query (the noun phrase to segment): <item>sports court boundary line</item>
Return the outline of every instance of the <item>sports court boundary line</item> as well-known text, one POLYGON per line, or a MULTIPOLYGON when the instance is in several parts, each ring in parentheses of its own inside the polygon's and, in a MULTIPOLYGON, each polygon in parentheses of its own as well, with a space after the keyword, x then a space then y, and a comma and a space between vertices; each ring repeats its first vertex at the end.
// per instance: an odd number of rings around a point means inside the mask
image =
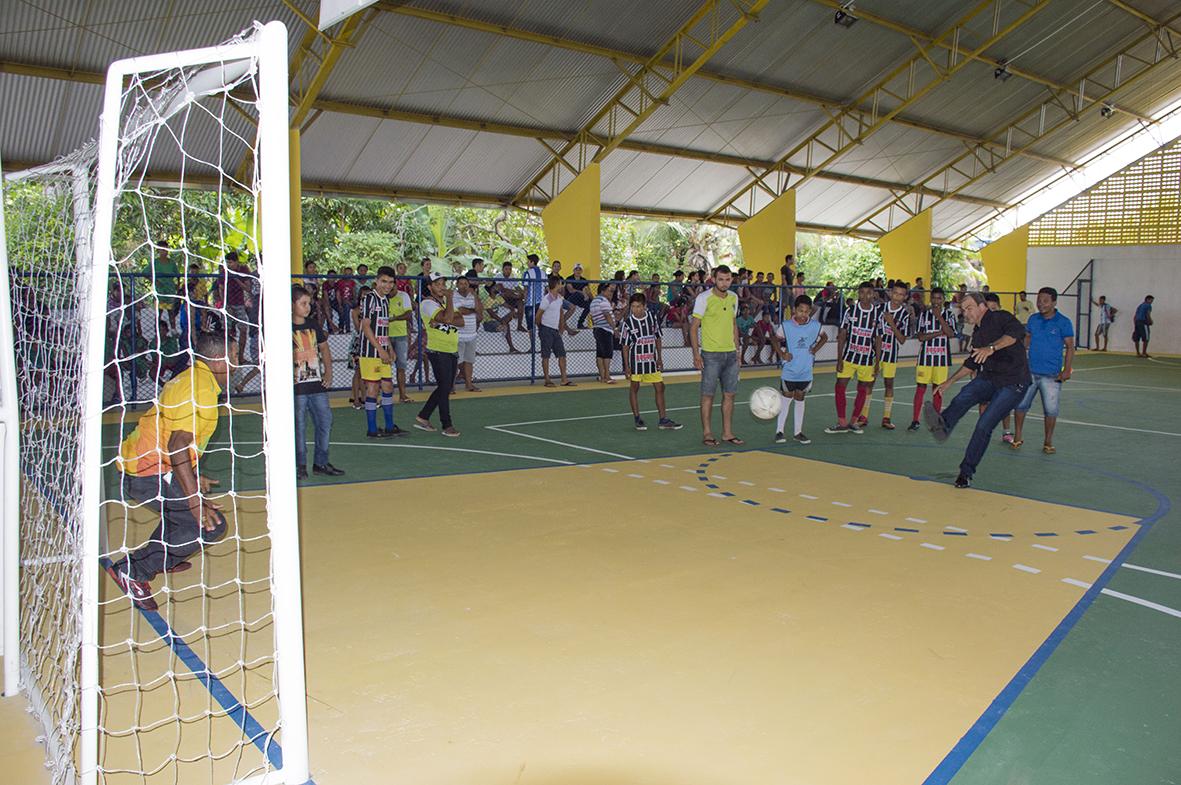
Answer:
MULTIPOLYGON (((263 753, 277 772, 282 770, 282 750, 280 744, 272 740, 273 732, 266 730, 213 672, 183 639, 173 631, 161 614, 141 608, 133 602, 133 606, 170 647, 174 653, 205 686, 209 693, 227 712, 227 716, 237 724, 245 737, 263 753)), ((51 493, 35 478, 24 472, 26 477, 63 519, 68 519, 56 495, 51 493)), ((98 565, 105 573, 114 566, 108 557, 100 557, 98 565)), ((314 780, 310 778, 305 785, 315 785, 314 780)))
POLYGON ((1109 583, 1122 564, 1156 522, 1171 511, 1171 500, 1157 489, 1138 481, 1128 479, 1135 485, 1151 494, 1157 501, 1157 509, 1149 516, 1140 520, 1137 531, 1058 625, 1012 678, 1001 692, 924 781, 922 785, 947 785, 966 763, 1000 721, 1028 685, 1109 583))

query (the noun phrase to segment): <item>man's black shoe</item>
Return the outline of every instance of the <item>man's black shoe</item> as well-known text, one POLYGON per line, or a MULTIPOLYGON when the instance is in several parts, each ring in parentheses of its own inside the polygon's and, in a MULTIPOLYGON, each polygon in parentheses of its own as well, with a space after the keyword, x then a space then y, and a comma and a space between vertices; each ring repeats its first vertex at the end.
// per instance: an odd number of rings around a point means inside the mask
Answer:
POLYGON ((971 482, 969 477, 963 474, 959 474, 956 479, 954 483, 956 488, 966 488, 970 487, 971 482))
POLYGON ((308 474, 306 466, 298 466, 297 469, 297 479, 306 479, 308 476, 308 474))
POLYGON ((367 437, 371 439, 383 439, 391 437, 394 434, 384 429, 380 429, 374 432, 368 432, 367 437))
POLYGON ((313 465, 312 471, 315 475, 340 476, 345 474, 345 472, 329 463, 321 465, 313 465))

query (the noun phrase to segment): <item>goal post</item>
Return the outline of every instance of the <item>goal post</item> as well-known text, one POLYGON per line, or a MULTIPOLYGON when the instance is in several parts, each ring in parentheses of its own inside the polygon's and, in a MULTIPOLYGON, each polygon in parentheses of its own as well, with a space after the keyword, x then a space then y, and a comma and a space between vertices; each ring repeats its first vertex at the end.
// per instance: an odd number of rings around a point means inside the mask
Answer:
MULTIPOLYGON (((4 483, 19 483, 22 493, 18 521, 4 521, 3 557, 5 676, 15 673, 44 729, 47 763, 54 785, 188 782, 303 785, 309 776, 294 439, 290 292, 287 33, 281 22, 255 26, 220 46, 120 60, 108 68, 97 147, 89 146, 52 165, 5 178, 12 230, 5 241, 13 277, 4 323, 15 326, 15 383, 21 445, 19 466, 4 465, 4 483), (243 401, 235 382, 261 375, 262 397, 243 401), (162 444, 163 434, 180 432, 190 443, 181 449, 162 444)), ((0 386, 0 419, 9 403, 6 386, 0 386)), ((5 678, 6 695, 18 684, 5 678)))

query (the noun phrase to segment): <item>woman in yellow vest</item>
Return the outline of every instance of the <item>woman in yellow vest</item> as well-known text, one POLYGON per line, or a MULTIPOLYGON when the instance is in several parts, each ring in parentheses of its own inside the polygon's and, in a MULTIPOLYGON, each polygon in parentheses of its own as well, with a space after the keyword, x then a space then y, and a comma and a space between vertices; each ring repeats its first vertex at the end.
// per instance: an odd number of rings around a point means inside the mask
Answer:
POLYGON ((436 408, 439 412, 443 436, 460 437, 460 432, 452 426, 449 404, 449 399, 457 372, 459 329, 464 323, 463 316, 455 310, 452 299, 453 291, 447 288, 446 279, 441 273, 431 272, 427 280, 427 289, 429 296, 424 298, 420 306, 420 312, 426 336, 426 352, 437 386, 418 415, 414 424, 419 430, 433 432, 437 430, 429 421, 436 408))

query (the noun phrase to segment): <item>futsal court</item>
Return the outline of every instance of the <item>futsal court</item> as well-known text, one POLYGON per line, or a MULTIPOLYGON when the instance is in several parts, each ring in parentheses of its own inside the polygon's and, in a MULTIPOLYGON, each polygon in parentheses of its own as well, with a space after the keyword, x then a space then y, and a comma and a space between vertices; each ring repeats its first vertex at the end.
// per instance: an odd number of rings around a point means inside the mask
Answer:
MULTIPOLYGON (((819 373, 806 410, 809 446, 772 444, 773 424, 754 420, 743 403, 767 372, 749 372, 742 381, 735 430, 748 442, 743 449, 706 449, 701 445, 693 377, 668 385, 671 414, 687 424, 681 432, 633 431, 624 388, 589 384, 553 391, 508 387, 454 397, 458 441, 416 431, 406 440, 365 440, 363 415, 336 401, 332 456, 348 482, 308 481, 300 495, 311 750, 318 784, 382 781, 405 783, 718 783, 737 782, 914 783, 1019 781, 1023 767, 1058 758, 1054 782, 1069 782, 1074 764, 1105 771, 1112 782, 1163 782, 1179 767, 1174 709, 1181 697, 1173 672, 1181 639, 1181 576, 1176 575, 1176 467, 1160 458, 1177 452, 1181 361, 1087 354, 1066 386, 1055 455, 993 443, 971 490, 951 487, 966 434, 938 446, 925 431, 823 435, 832 417, 831 372, 819 373), (1089 756, 1098 741, 1124 755, 1089 756)), ((232 520, 244 544, 210 546, 189 572, 168 576, 166 620, 214 674, 224 666, 236 679, 224 685, 263 727, 274 727, 269 640, 265 591, 250 588, 267 569, 263 517, 248 494, 258 467, 239 461, 232 520), (245 621, 244 635, 219 634, 245 621)), ((147 616, 111 601, 103 621, 105 678, 184 669, 165 642, 121 653, 120 640, 158 638, 147 616)), ((111 695, 103 707, 107 728, 164 713, 197 714, 214 700, 204 683, 192 677, 111 695)), ((107 765, 125 756, 129 767, 221 747, 200 725, 166 723, 112 742, 107 765)), ((34 745, 17 745, 2 760, 25 760, 31 778, 41 754, 34 745)), ((239 726, 225 716, 211 725, 232 741, 239 726)), ((1031 416, 1026 437, 1036 446, 1041 423, 1031 416)), ((252 439, 245 425, 231 436, 241 447, 252 439)), ((910 390, 902 369, 898 399, 910 390)))

